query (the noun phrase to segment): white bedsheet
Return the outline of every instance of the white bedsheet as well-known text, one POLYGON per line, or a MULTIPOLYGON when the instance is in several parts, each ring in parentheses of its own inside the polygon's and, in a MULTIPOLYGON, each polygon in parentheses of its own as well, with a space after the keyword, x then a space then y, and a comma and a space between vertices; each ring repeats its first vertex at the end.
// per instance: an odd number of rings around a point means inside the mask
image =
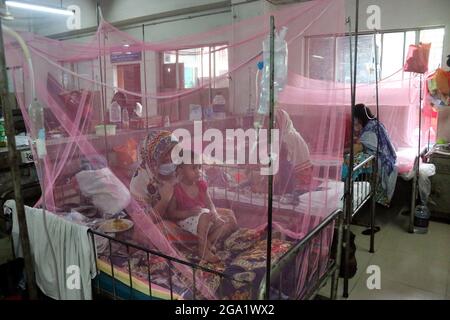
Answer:
MULTIPOLYGON (((329 181, 326 183, 322 183, 319 187, 321 191, 315 191, 303 194, 299 197, 299 203, 295 206, 291 204, 284 204, 280 202, 280 197, 274 196, 273 203, 273 207, 276 208, 292 210, 303 213, 308 213, 314 215, 319 215, 328 214, 338 208, 342 209, 345 183, 340 181, 329 181)), ((267 205, 267 195, 245 192, 244 190, 234 191, 230 191, 217 187, 210 187, 210 193, 213 198, 217 200, 227 200, 249 204, 263 207, 267 205)), ((353 202, 354 208, 359 204, 369 195, 371 186, 369 182, 354 182, 354 192, 353 202)))

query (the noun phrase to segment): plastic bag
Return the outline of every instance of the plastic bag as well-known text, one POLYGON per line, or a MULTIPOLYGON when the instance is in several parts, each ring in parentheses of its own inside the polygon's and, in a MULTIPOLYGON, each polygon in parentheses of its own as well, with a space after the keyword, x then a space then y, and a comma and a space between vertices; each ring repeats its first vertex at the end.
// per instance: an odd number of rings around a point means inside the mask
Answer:
MULTIPOLYGON (((283 90, 287 79, 287 69, 288 49, 285 37, 288 29, 284 26, 281 31, 275 33, 274 46, 274 79, 275 99, 277 101, 278 93, 283 90)), ((269 114, 270 76, 270 37, 263 41, 263 64, 262 75, 260 85, 260 93, 258 114, 269 114)))
POLYGON ((117 214, 127 207, 131 200, 131 196, 126 186, 111 172, 109 168, 104 168, 99 170, 88 170, 82 171, 76 174, 76 178, 81 192, 83 196, 90 197, 94 206, 99 209, 101 213, 112 215, 117 214))
POLYGON ((436 174, 436 168, 434 164, 421 164, 419 172, 419 176, 418 183, 420 199, 424 205, 428 202, 428 198, 431 192, 431 182, 429 178, 432 176, 436 174))
POLYGON ((409 72, 420 73, 420 74, 428 72, 429 54, 430 56, 431 43, 427 44, 422 44, 417 45, 410 45, 408 55, 404 67, 404 71, 409 72))

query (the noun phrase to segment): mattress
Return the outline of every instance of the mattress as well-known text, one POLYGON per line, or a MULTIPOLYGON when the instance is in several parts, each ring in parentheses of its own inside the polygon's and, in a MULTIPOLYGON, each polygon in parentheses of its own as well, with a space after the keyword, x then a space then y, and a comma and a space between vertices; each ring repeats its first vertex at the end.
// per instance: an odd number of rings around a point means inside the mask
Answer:
MULTIPOLYGON (((320 184, 316 191, 308 192, 299 196, 297 205, 283 203, 282 197, 278 196, 274 196, 273 201, 273 207, 281 209, 292 210, 301 213, 308 213, 314 215, 319 215, 328 214, 336 209, 343 209, 343 204, 345 183, 340 181, 330 181, 320 184)), ((243 189, 233 191, 220 187, 210 187, 210 193, 214 200, 225 200, 263 207, 268 205, 267 195, 252 193, 248 190, 243 189)), ((355 208, 370 195, 371 189, 370 183, 365 181, 354 182, 353 204, 355 208)))
MULTIPOLYGON (((131 278, 132 287, 130 284, 130 277, 128 271, 114 263, 113 266, 114 278, 112 274, 111 264, 103 257, 97 259, 97 268, 100 273, 99 278, 93 282, 102 289, 112 295, 113 295, 114 291, 113 287, 115 287, 115 292, 116 296, 122 299, 150 300, 152 299, 167 300, 171 300, 170 290, 156 284, 152 283, 150 293, 150 289, 148 279, 144 279, 141 277, 134 275, 131 278), (131 287, 133 290, 129 291, 131 287)), ((172 299, 177 300, 181 300, 182 296, 173 291, 172 299)))
MULTIPOLYGON (((200 292, 198 283, 202 282, 205 288, 214 295, 215 299, 253 299, 257 298, 259 287, 265 275, 266 259, 266 233, 264 228, 258 229, 251 229, 241 228, 228 238, 224 243, 222 248, 218 250, 217 255, 221 257, 221 263, 202 263, 203 267, 225 274, 228 278, 223 278, 215 274, 197 270, 196 275, 196 299, 204 299, 200 292)), ((130 255, 130 263, 132 272, 131 279, 128 270, 128 258, 113 250, 114 254, 112 259, 114 273, 116 297, 124 299, 171 299, 168 268, 165 259, 150 254, 150 260, 152 291, 150 295, 147 258, 145 252, 136 252, 130 255)), ((193 299, 193 295, 191 282, 176 269, 171 269, 172 279, 173 299, 177 300, 188 299, 193 299)), ((103 255, 96 262, 102 278, 93 282, 102 289, 112 294, 112 278, 111 265, 108 255, 103 255)), ((292 247, 293 242, 274 238, 272 243, 273 253, 272 257, 274 262, 292 247)), ((183 254, 185 259, 194 263, 199 263, 197 255, 185 250, 183 254)))

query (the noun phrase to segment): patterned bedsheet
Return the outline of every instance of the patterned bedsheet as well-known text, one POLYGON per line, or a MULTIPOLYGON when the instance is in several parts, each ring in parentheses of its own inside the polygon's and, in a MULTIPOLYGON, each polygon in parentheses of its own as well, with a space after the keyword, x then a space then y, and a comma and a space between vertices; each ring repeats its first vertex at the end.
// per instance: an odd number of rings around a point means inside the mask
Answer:
MULTIPOLYGON (((265 275, 266 267, 266 229, 257 230, 241 228, 224 241, 221 247, 218 247, 217 255, 222 259, 220 263, 201 263, 204 267, 225 274, 226 279, 216 274, 196 269, 197 285, 201 283, 206 286, 216 299, 229 299, 233 300, 250 299, 256 299, 260 284, 265 275)), ((173 293, 191 300, 194 296, 192 278, 186 277, 175 267, 169 268, 167 260, 158 256, 150 255, 150 264, 147 263, 147 254, 141 251, 131 252, 129 262, 125 247, 115 247, 113 250, 112 259, 114 266, 127 272, 131 268, 133 277, 147 283, 150 275, 151 283, 169 289, 172 284, 173 293), (172 274, 172 282, 168 280, 172 274)), ((274 262, 291 248, 293 242, 274 238, 272 242, 272 262, 274 262)), ((184 247, 178 248, 188 261, 198 264, 200 261, 199 257, 195 254, 196 250, 188 250, 184 247)), ((106 251, 106 255, 99 257, 109 265, 109 253, 106 251)), ((196 293, 196 299, 205 298, 197 288, 196 293)))

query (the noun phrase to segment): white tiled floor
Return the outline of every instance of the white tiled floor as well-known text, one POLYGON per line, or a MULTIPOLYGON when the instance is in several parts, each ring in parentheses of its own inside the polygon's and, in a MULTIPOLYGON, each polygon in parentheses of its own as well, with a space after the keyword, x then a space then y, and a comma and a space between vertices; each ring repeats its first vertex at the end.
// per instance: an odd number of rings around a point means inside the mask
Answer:
MULTIPOLYGON (((393 300, 435 299, 440 300, 446 299, 450 300, 450 225, 434 222, 430 222, 428 235, 410 234, 406 232, 407 217, 397 216, 382 226, 381 231, 376 234, 376 252, 372 254, 368 253, 369 245, 369 237, 360 233, 366 228, 352 226, 352 230, 356 235, 358 273, 349 282, 349 300, 369 300, 374 299, 393 300), (376 265, 380 267, 381 273, 381 290, 368 290, 366 283, 369 276, 366 272, 368 265, 376 265)), ((339 282, 338 298, 342 299, 342 278, 339 282)), ((328 286, 321 290, 322 294, 329 296, 328 286)))

